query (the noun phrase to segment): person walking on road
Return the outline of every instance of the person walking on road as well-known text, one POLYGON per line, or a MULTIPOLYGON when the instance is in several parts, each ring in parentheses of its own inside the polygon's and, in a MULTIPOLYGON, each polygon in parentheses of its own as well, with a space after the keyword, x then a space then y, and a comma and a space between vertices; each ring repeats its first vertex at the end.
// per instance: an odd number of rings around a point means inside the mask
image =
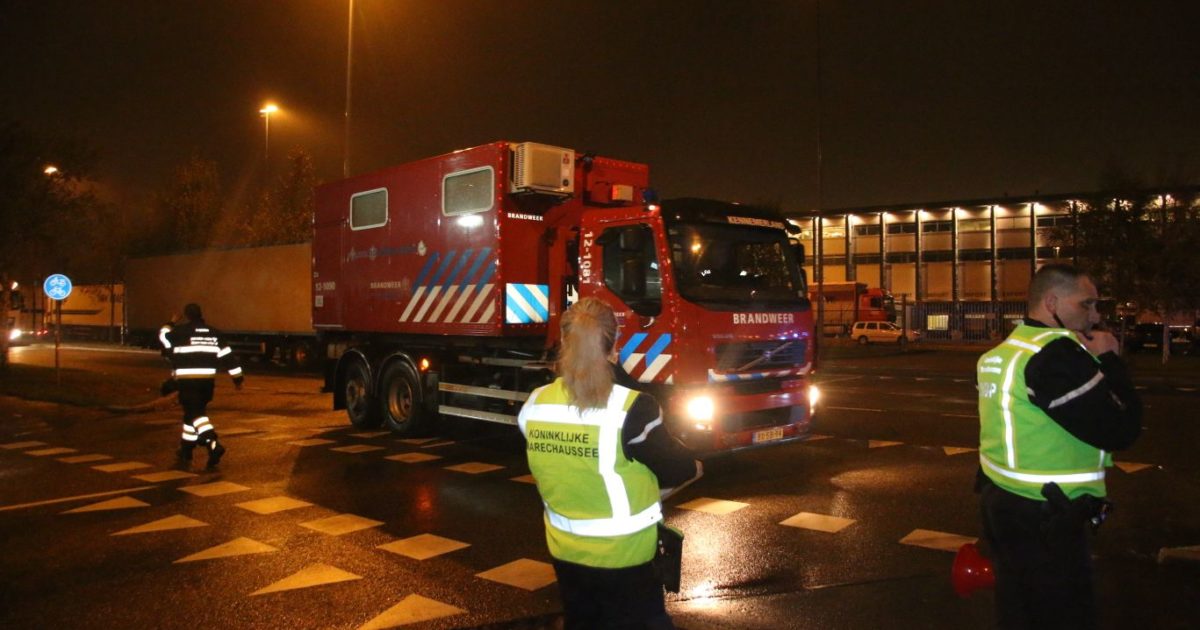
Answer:
POLYGON ((571 306, 562 317, 562 345, 558 369, 559 379, 532 392, 519 413, 518 424, 526 439, 528 463, 545 506, 544 517, 545 534, 563 601, 565 628, 674 628, 664 604, 663 587, 652 566, 658 545, 657 525, 662 519, 661 497, 701 476, 702 468, 691 452, 667 432, 658 403, 653 397, 616 383, 616 320, 612 308, 596 298, 586 298, 571 306))
POLYGON ((164 395, 177 390, 179 402, 183 410, 182 436, 177 455, 179 466, 190 467, 194 448, 199 445, 208 450, 207 469, 216 468, 227 449, 218 440, 218 436, 207 414, 207 405, 213 398, 215 376, 219 369, 224 369, 232 377, 235 388, 240 390, 244 379, 241 367, 231 348, 223 343, 219 332, 205 324, 200 306, 190 302, 184 309, 185 322, 179 325, 169 324, 163 326, 159 333, 164 355, 172 364, 172 377, 163 384, 164 395))
POLYGON ((1130 447, 1140 433, 1142 406, 1118 353, 1118 343, 1111 333, 1092 329, 1100 321, 1096 309, 1098 291, 1088 275, 1069 265, 1043 265, 1033 277, 1029 290, 1028 318, 1001 343, 978 359, 977 370, 980 422, 980 467, 975 488, 981 495, 981 512, 985 537, 994 555, 997 623, 1000 628, 1095 628, 1098 623, 1093 585, 1088 527, 1097 530, 1113 506, 1106 500, 1105 469, 1113 464, 1111 452, 1130 447))

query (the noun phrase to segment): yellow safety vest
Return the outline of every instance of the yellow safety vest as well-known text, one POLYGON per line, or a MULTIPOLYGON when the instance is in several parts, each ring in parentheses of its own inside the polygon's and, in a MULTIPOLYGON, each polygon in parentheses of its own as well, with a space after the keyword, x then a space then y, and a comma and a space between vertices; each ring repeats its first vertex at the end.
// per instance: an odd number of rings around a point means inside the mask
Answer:
MULTIPOLYGON (((1043 328, 1021 325, 1002 343, 983 355, 977 363, 980 424, 980 461, 983 472, 997 485, 1015 494, 1036 500, 1044 500, 1040 490, 1045 483, 1056 482, 1071 499, 1086 493, 1098 497, 1106 496, 1105 467, 1112 465, 1111 455, 1074 437, 1030 400, 1024 372, 1029 360, 1051 342, 1064 337, 1077 341, 1069 330, 1058 328, 1043 328)), ((1096 377, 1076 390, 1050 403, 1051 407, 1065 403, 1095 386, 1104 376, 1098 371, 1096 377)))
POLYGON ((658 482, 653 472, 642 463, 629 459, 624 455, 622 431, 626 415, 637 396, 637 392, 615 384, 604 409, 580 410, 567 404, 568 397, 562 379, 533 391, 519 414, 519 425, 526 438, 528 462, 545 506, 545 527, 549 552, 557 559, 592 567, 621 568, 644 564, 654 557, 657 541, 655 524, 662 519, 658 482))

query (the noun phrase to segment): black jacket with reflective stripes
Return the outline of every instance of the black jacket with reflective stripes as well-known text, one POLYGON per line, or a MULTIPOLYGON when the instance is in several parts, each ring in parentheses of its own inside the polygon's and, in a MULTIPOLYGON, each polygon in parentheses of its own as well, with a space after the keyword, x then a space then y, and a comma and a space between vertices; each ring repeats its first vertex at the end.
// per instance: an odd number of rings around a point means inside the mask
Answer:
POLYGON ((177 379, 213 379, 219 370, 225 370, 236 381, 242 380, 242 369, 238 360, 230 347, 224 343, 219 333, 202 320, 175 325, 167 324, 160 329, 159 336, 164 355, 172 364, 172 376, 177 379))

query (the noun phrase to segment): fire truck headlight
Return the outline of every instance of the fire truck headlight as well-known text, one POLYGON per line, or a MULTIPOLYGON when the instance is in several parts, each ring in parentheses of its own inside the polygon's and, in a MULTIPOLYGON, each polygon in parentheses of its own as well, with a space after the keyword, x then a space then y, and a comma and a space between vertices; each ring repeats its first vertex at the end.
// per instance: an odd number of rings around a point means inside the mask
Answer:
POLYGON ((706 395, 698 395, 689 399, 686 404, 686 411, 689 418, 697 422, 710 423, 714 415, 715 407, 712 398, 706 395))
POLYGON ((820 389, 815 385, 811 385, 808 390, 808 399, 810 407, 815 407, 820 399, 820 389))
POLYGON ((17 328, 13 328, 10 332, 10 340, 14 341, 19 339, 23 334, 21 330, 17 328))

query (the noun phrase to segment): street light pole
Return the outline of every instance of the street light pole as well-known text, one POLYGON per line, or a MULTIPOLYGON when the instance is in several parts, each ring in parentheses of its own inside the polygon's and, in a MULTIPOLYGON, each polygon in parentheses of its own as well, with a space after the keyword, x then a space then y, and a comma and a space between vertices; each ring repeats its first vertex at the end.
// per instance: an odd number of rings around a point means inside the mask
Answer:
POLYGON ((277 112, 279 108, 274 103, 269 103, 259 110, 259 112, 264 118, 265 122, 264 145, 264 162, 269 158, 269 124, 271 114, 277 112))

